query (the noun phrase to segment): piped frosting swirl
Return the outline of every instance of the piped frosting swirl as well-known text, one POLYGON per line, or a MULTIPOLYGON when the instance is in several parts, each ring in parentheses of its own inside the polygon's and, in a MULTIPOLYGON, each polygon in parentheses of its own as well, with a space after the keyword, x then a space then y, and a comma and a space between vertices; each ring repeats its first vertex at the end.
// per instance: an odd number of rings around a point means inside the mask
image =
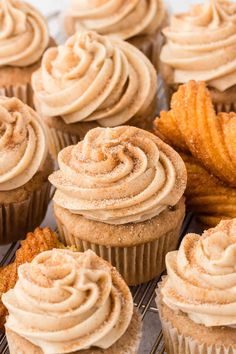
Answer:
POLYGON ((15 287, 3 295, 2 299, 9 312, 9 316, 6 323, 6 327, 42 349, 43 353, 69 353, 93 347, 107 349, 120 339, 126 331, 130 323, 133 313, 133 301, 128 287, 115 269, 110 265, 90 251, 83 253, 54 249, 54 250, 41 253, 31 262, 20 266, 18 271, 19 279, 15 287))
POLYGON ((182 242, 179 251, 172 252, 166 255, 166 261, 168 276, 161 291, 166 305, 175 310, 181 311, 188 315, 195 323, 202 324, 208 327, 213 326, 236 326, 236 296, 235 292, 236 282, 236 219, 227 221, 223 221, 215 228, 204 232, 202 236, 191 234, 187 235, 182 242))
POLYGON ((74 31, 79 30, 92 30, 104 35, 116 36, 121 39, 128 39, 138 35, 145 35, 154 33, 160 26, 164 19, 165 11, 163 0, 112 0, 87 0, 83 1, 79 0, 71 0, 66 14, 75 22, 74 27, 74 31))
POLYGON ((7 66, 5 65, 24 67, 36 63, 41 57, 48 45, 49 41, 49 36, 46 22, 41 14, 36 9, 26 2, 19 0, 0 0, 0 19, 1 23, 0 36, 0 66, 7 66))
POLYGON ((123 126, 115 128, 96 128, 87 133, 83 141, 74 146, 67 147, 59 153, 58 160, 60 170, 52 174, 49 178, 51 182, 57 189, 54 199, 56 204, 69 210, 73 213, 82 215, 89 219, 100 221, 110 224, 125 224, 131 222, 139 222, 147 220, 159 214, 169 206, 175 206, 182 196, 186 185, 186 173, 184 164, 178 154, 152 134, 134 127, 123 126))
POLYGON ((155 69, 143 53, 126 42, 101 36, 93 32, 77 33, 67 40, 66 44, 57 48, 51 48, 47 50, 43 57, 41 69, 34 73, 32 83, 40 111, 45 117, 62 117, 66 124, 79 122, 96 121, 102 126, 114 126, 126 123, 133 118, 137 118, 145 113, 153 101, 157 90, 156 76, 155 69))
POLYGON ((45 160, 47 152, 47 148, 45 134, 40 122, 39 118, 35 112, 29 107, 16 98, 10 98, 0 97, 0 191, 6 191, 15 189, 24 185, 39 171, 45 160))
POLYGON ((161 55, 161 60, 173 68, 173 83, 185 83, 192 79, 198 81, 206 81, 210 86, 222 91, 236 85, 236 4, 226 0, 206 0, 204 4, 194 5, 189 13, 180 14, 172 16, 170 27, 165 28, 164 33, 167 38, 167 44, 163 47, 161 55))

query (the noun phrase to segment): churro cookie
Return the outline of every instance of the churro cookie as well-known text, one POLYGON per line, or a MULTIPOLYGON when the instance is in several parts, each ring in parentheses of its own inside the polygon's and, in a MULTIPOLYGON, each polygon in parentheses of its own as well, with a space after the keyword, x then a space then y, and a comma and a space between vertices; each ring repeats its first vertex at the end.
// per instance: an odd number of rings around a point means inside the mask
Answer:
POLYGON ((207 225, 212 226, 216 225, 221 219, 226 219, 236 217, 236 113, 216 113, 213 106, 210 94, 204 82, 198 82, 191 81, 187 84, 179 87, 178 91, 173 95, 171 103, 171 110, 168 112, 162 112, 161 117, 156 119, 154 125, 157 135, 161 135, 165 140, 169 144, 179 151, 186 165, 188 173, 188 182, 186 192, 187 204, 190 210, 194 211, 202 222, 207 225))

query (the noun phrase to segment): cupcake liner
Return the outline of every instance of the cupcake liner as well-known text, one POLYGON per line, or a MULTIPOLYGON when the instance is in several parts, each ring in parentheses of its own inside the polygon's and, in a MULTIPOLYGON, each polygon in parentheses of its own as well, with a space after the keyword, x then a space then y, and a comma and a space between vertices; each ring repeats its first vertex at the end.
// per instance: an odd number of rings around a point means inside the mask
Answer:
POLYGON ((26 84, 10 86, 2 87, 0 87, 0 94, 1 96, 12 97, 16 97, 20 99, 20 100, 28 105, 33 108, 34 108, 33 99, 33 93, 32 88, 30 83, 26 83, 26 84))
POLYGON ((63 149, 68 146, 77 144, 81 139, 82 138, 78 135, 69 133, 70 132, 63 132, 57 129, 50 127, 49 127, 45 124, 44 123, 45 130, 47 135, 49 151, 52 157, 56 160, 58 156, 58 153, 63 149))
POLYGON ((158 287, 156 291, 157 295, 156 300, 157 307, 159 310, 159 316, 161 321, 163 334, 165 343, 165 349, 168 354, 235 354, 235 348, 229 347, 212 344, 213 345, 208 345, 205 343, 200 343, 188 336, 179 333, 177 329, 173 327, 171 323, 163 318, 161 309, 162 303, 160 289, 162 285, 165 280, 166 276, 164 276, 161 281, 158 285, 158 287))
POLYGON ((164 90, 163 96, 165 99, 165 110, 169 111, 168 110, 170 109, 170 105, 173 94, 178 90, 179 85, 175 85, 174 87, 170 85, 168 85, 165 81, 163 77, 161 77, 162 79, 162 84, 163 92, 164 90))
POLYGON ((148 111, 141 115, 137 117, 133 118, 125 124, 137 127, 138 128, 149 131, 152 131, 153 126, 153 122, 156 117, 157 113, 157 96, 155 96, 153 100, 148 109, 148 111))
MULTIPOLYGON (((150 35, 138 35, 132 38, 126 40, 128 42, 133 45, 145 54, 149 59, 157 70, 158 70, 159 66, 159 61, 161 49, 164 41, 164 38, 161 32, 161 31, 167 24, 168 23, 166 19, 165 20, 155 33, 150 35)), ((73 22, 73 19, 69 16, 65 16, 63 17, 61 22, 62 22, 66 32, 68 36, 71 36, 75 31, 75 26, 73 22)), ((166 17, 168 17, 167 15, 166 13, 166 17)))
MULTIPOLYGON (((225 112, 227 113, 232 112, 236 112, 236 105, 235 101, 233 102, 217 102, 212 96, 212 100, 216 113, 225 112)), ((171 99, 173 95, 178 89, 179 85, 176 85, 175 88, 166 84, 164 84, 165 94, 166 97, 168 102, 168 107, 170 107, 170 105, 171 99)))
POLYGON ((136 38, 129 40, 129 44, 130 43, 136 47, 145 54, 145 55, 152 63, 157 71, 159 70, 160 53, 164 40, 160 30, 159 28, 158 30, 155 34, 151 35, 141 36, 137 36, 136 38))
POLYGON ((214 106, 217 113, 221 112, 225 112, 227 113, 232 112, 236 112, 236 103, 234 102, 228 103, 220 102, 218 103, 213 101, 214 106))
POLYGON ((217 113, 222 112, 228 112, 226 113, 232 112, 236 112, 236 87, 235 85, 223 92, 220 92, 219 90, 209 87, 209 89, 215 109, 217 113))
POLYGON ((40 225, 45 216, 50 199, 50 194, 51 186, 49 182, 46 182, 42 184, 41 188, 33 192, 30 197, 26 200, 21 202, 17 202, 8 204, 0 204, 0 245, 9 243, 17 241, 25 237, 26 233, 34 229, 39 225, 40 225))
MULTIPOLYGON (((81 123, 81 130, 77 129, 77 133, 73 133, 68 131, 63 131, 59 128, 50 127, 45 121, 44 125, 48 140, 49 150, 51 156, 56 160, 59 152, 66 147, 72 145, 76 144, 83 139, 86 134, 90 129, 90 128, 85 128, 81 123)), ((156 96, 152 103, 148 109, 147 115, 143 115, 132 119, 125 124, 130 125, 146 130, 151 130, 152 128, 153 121, 156 116, 156 111, 157 106, 156 101, 156 96)), ((91 127, 92 130, 96 125, 91 127)), ((72 126, 70 130, 73 130, 72 126)), ((96 126, 99 127, 99 124, 96 126)), ((39 107, 38 110, 40 112, 39 107)))
POLYGON ((59 232, 62 242, 69 246, 75 245, 80 251, 85 251, 89 249, 93 250, 96 254, 111 263, 118 271, 129 285, 136 285, 147 282, 161 274, 165 268, 165 256, 168 252, 177 248, 179 240, 180 231, 183 219, 181 219, 177 227, 164 234, 158 239, 154 241, 130 247, 113 247, 106 245, 100 245, 79 239, 78 237, 72 234, 60 220, 56 217, 59 232))
MULTIPOLYGON (((211 89, 212 88, 208 88, 212 96, 212 100, 216 113, 225 112, 227 113, 232 112, 236 112, 236 104, 235 100, 230 101, 225 99, 225 102, 222 98, 222 101, 215 99, 213 92, 211 89)), ((163 86, 165 93, 165 94, 168 104, 168 109, 170 106, 171 99, 173 95, 178 89, 180 85, 177 84, 173 85, 168 85, 164 80, 163 85, 163 86)), ((223 92, 222 95, 225 95, 223 92)))
POLYGON ((209 346, 203 343, 199 343, 190 337, 187 337, 178 333, 178 331, 168 322, 161 319, 162 325, 163 333, 165 341, 165 347, 168 354, 231 354, 235 353, 235 349, 231 347, 219 346, 214 345, 209 346))

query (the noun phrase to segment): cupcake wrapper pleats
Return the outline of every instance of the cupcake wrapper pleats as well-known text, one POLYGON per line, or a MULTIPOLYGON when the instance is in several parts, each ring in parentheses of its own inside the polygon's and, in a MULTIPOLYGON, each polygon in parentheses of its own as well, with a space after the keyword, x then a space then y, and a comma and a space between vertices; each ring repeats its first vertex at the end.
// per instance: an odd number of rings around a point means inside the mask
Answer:
POLYGON ((77 144, 81 139, 81 137, 77 135, 66 132, 63 132, 57 129, 49 127, 45 124, 44 125, 48 140, 49 151, 52 157, 56 160, 58 156, 58 153, 63 149, 68 146, 77 144))
POLYGON ((129 42, 137 47, 140 51, 144 53, 152 63, 157 71, 159 70, 159 62, 160 54, 163 43, 163 37, 161 33, 160 28, 156 33, 152 35, 139 37, 139 36, 135 37, 135 38, 130 40, 129 42))
POLYGON ((208 346, 205 344, 200 344, 190 337, 186 337, 183 335, 179 334, 177 330, 173 328, 171 324, 163 320, 161 321, 162 325, 163 333, 165 341, 165 346, 167 354, 231 354, 235 353, 235 349, 231 347, 218 346, 214 345, 208 346))
POLYGON ((225 112, 229 113, 230 112, 236 112, 236 104, 235 102, 223 103, 224 102, 220 103, 214 102, 214 106, 217 113, 221 112, 225 112))
MULTIPOLYGON (((232 112, 236 112, 236 102, 228 100, 226 101, 223 100, 218 102, 217 101, 213 95, 212 99, 215 111, 217 112, 215 113, 225 112, 227 113, 232 112)), ((173 95, 178 89, 180 85, 176 84, 174 86, 169 85, 164 82, 163 85, 165 93, 166 98, 167 96, 168 107, 170 107, 170 102, 173 95)), ((212 89, 208 88, 210 92, 212 91, 210 90, 212 89)))
POLYGON ((0 205, 0 244, 5 244, 17 241, 25 237, 26 233, 35 229, 43 220, 45 216, 50 199, 50 194, 51 186, 49 182, 45 182, 38 190, 34 191, 28 199, 24 201, 7 204, 0 205))
POLYGON ((82 240, 72 234, 60 221, 57 217, 57 223, 61 239, 65 244, 70 246, 75 245, 80 251, 84 251, 91 249, 99 256, 106 260, 116 267, 118 271, 129 285, 135 285, 147 282, 152 279, 160 275, 165 270, 165 256, 168 252, 177 248, 179 240, 179 236, 183 218, 180 221, 177 227, 171 230, 159 238, 158 240, 131 247, 113 247, 105 246, 82 240))
POLYGON ((219 346, 214 345, 216 344, 210 345, 210 346, 204 343, 200 343, 188 336, 178 333, 178 330, 172 326, 172 324, 163 318, 161 309, 162 307, 161 293, 160 291, 162 284, 165 280, 165 275, 160 283, 159 281, 158 287, 156 291, 157 294, 156 299, 157 308, 159 309, 159 315, 161 322, 165 345, 165 349, 167 354, 234 354, 236 350, 231 347, 219 346))
MULTIPOLYGON (((95 127, 95 126, 88 125, 87 128, 84 124, 77 123, 77 131, 73 133, 69 131, 62 130, 63 128, 60 129, 50 126, 45 122, 44 125, 48 140, 49 150, 51 156, 57 160, 58 154, 61 150, 68 146, 77 144, 78 142, 82 140, 89 130, 95 127)), ((146 114, 136 117, 132 119, 125 124, 135 126, 142 129, 146 130, 150 130, 152 127, 153 121, 156 116, 156 97, 155 97, 146 114)), ((38 107, 38 111, 40 115, 40 110, 38 107)), ((97 124, 97 127, 99 127, 99 124, 97 124)), ((37 101, 36 104, 37 107, 37 101)), ((73 128, 70 129, 73 130, 73 128)))
POLYGON ((20 99, 20 100, 28 105, 33 108, 34 108, 33 99, 33 93, 32 89, 31 84, 27 83, 26 84, 18 85, 14 86, 0 87, 0 94, 1 96, 12 97, 16 97, 20 99))

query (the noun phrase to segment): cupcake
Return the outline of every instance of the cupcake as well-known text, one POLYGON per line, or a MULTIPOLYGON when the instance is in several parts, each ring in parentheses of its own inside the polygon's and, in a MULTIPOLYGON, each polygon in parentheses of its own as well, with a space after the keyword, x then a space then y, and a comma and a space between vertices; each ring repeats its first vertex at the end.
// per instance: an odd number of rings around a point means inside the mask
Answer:
POLYGON ((50 184, 48 181, 48 176, 53 170, 53 161, 49 158, 45 134, 38 115, 28 106, 16 98, 12 98, 0 97, 0 212, 0 244, 13 242, 22 238, 29 231, 33 229, 42 222, 46 212, 50 197, 50 184))
POLYGON ((60 170, 50 176, 49 180, 57 188, 54 200, 54 209, 60 235, 63 242, 69 246, 74 245, 83 251, 90 249, 114 265, 130 286, 146 282, 159 275, 164 269, 164 257, 167 252, 177 248, 180 230, 185 212, 185 208, 183 196, 186 184, 186 172, 183 161, 174 150, 150 133, 134 127, 124 126, 115 128, 97 128, 90 131, 82 142, 66 148, 59 153, 58 160, 60 170))
POLYGON ((32 83, 35 95, 37 110, 43 118, 48 134, 51 155, 56 159, 60 150, 83 139, 87 131, 98 126, 112 127, 124 124, 136 125, 143 128, 151 128, 151 123, 156 111, 156 99, 157 89, 156 74, 154 68, 147 58, 137 49, 128 43, 118 39, 104 37, 92 32, 77 33, 67 40, 64 46, 48 49, 44 55, 41 68, 33 74, 32 83))
POLYGON ((162 324, 166 350, 168 354, 232 354, 236 352, 236 330, 235 326, 236 320, 235 299, 236 273, 235 269, 236 257, 236 219, 221 222, 216 228, 205 231, 201 237, 196 234, 188 234, 182 242, 179 251, 171 252, 166 256, 167 276, 160 285, 157 298, 157 303, 162 324))
POLYGON ((192 6, 189 12, 175 15, 171 18, 170 26, 165 28, 163 32, 166 38, 166 43, 161 52, 162 73, 170 95, 177 88, 179 84, 185 83, 190 80, 205 81, 209 88, 217 111, 236 111, 236 39, 235 35, 236 31, 236 5, 234 2, 217 0, 213 1, 206 0, 204 4, 200 4, 192 6))
POLYGON ((52 39, 50 43, 48 30, 45 19, 36 9, 26 2, 19 0, 0 0, 1 19, 0 42, 0 96, 17 97, 27 104, 33 107, 33 97, 31 85, 31 77, 33 72, 39 68, 42 56, 46 48, 54 43, 52 39))
POLYGON ((208 227, 215 226, 223 219, 227 219, 236 218, 236 146, 235 142, 236 132, 236 113, 220 113, 216 114, 210 94, 204 82, 197 82, 191 81, 188 83, 180 86, 178 90, 173 96, 171 102, 171 110, 168 112, 161 112, 161 116, 155 120, 154 125, 156 134, 161 137, 169 144, 180 153, 186 165, 188 176, 187 188, 185 192, 187 205, 189 209, 197 215, 199 221, 208 227))
POLYGON ((94 0, 70 0, 68 8, 64 17, 64 23, 67 34, 71 35, 78 31, 90 30, 95 31, 102 35, 113 37, 127 41, 143 52, 150 60, 156 68, 158 68, 160 51, 163 42, 163 38, 161 32, 162 27, 166 24, 166 12, 163 0, 146 0, 122 1, 116 0, 111 3, 109 0, 102 1, 94 0))
POLYGON ((33 354, 55 353, 108 354, 133 354, 137 353, 141 335, 141 318, 134 309, 132 296, 128 287, 115 268, 105 261, 97 256, 91 251, 83 253, 55 249, 40 254, 30 263, 22 264, 18 270, 19 279, 14 288, 1 297, 9 312, 5 327, 10 353, 33 354))

